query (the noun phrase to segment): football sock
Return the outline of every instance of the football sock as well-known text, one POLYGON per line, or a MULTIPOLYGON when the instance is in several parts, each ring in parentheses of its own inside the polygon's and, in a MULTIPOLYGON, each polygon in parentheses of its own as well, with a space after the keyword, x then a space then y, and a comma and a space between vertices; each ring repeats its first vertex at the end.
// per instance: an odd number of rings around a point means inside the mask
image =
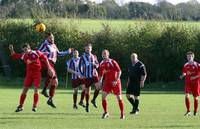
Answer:
POLYGON ((21 94, 20 99, 20 105, 18 106, 23 107, 24 102, 26 98, 26 95, 25 94, 21 94))
POLYGON ((89 105, 89 101, 90 95, 89 93, 86 93, 86 105, 89 105))
POLYGON ((75 106, 77 102, 77 93, 74 93, 73 96, 73 102, 75 106))
POLYGON ((187 110, 187 112, 190 112, 190 101, 188 97, 185 98, 185 103, 187 110))
POLYGON ((198 99, 194 99, 194 112, 197 112, 198 110, 198 99))
POLYGON ((39 98, 39 94, 37 93, 35 93, 34 96, 34 100, 33 107, 37 107, 38 102, 39 98))
POLYGON ((55 93, 56 86, 55 85, 51 85, 49 92, 49 95, 52 99, 54 97, 55 93))
POLYGON ((134 110, 137 110, 139 105, 139 99, 135 99, 134 106, 134 110))
POLYGON ((134 99, 130 97, 129 99, 128 97, 128 100, 131 104, 134 109, 134 99))
POLYGON ((106 100, 102 100, 102 104, 104 111, 104 113, 107 113, 107 101, 106 100))
POLYGON ((124 113, 124 105, 123 100, 120 100, 118 101, 121 113, 122 116, 124 113))
POLYGON ((82 91, 81 96, 80 102, 83 102, 85 94, 85 91, 82 91))
POLYGON ((94 92, 93 100, 95 101, 98 95, 99 95, 99 91, 101 91, 96 89, 94 92))

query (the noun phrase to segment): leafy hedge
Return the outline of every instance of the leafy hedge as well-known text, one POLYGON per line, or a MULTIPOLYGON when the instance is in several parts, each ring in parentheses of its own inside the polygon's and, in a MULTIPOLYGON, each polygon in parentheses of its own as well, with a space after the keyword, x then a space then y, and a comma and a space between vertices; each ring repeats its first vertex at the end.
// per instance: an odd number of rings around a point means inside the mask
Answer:
MULTIPOLYGON (((101 51, 105 48, 109 50, 112 58, 116 59, 119 63, 123 71, 123 77, 127 76, 126 75, 126 68, 128 63, 130 63, 130 54, 134 52, 138 53, 140 60, 144 62, 147 68, 148 74, 148 82, 163 81, 171 81, 176 80, 178 76, 181 72, 182 67, 185 62, 185 53, 190 50, 195 52, 197 61, 199 59, 200 51, 200 43, 199 45, 200 37, 200 27, 196 26, 192 26, 185 24, 169 23, 171 24, 164 24, 156 22, 151 22, 143 24, 138 24, 134 26, 129 26, 128 29, 119 31, 111 28, 108 24, 102 24, 102 31, 89 33, 78 30, 78 25, 74 26, 70 26, 70 24, 62 24, 55 20, 47 20, 43 23, 45 23, 47 27, 47 32, 52 31, 55 36, 55 40, 59 49, 64 51, 66 48, 73 47, 77 49, 82 53, 84 44, 89 41, 93 43, 94 47, 93 51, 99 58, 101 61, 101 51)), ((20 45, 26 42, 30 43, 33 48, 36 48, 45 38, 45 33, 39 33, 35 32, 33 25, 33 21, 27 22, 22 22, 11 20, 2 20, 0 24, 0 43, 4 45, 6 53, 9 53, 7 48, 9 43, 14 44, 15 50, 20 52, 20 45)), ((16 61, 20 63, 17 63, 11 59, 9 63, 12 69, 13 76, 23 76, 25 71, 24 66, 22 61, 16 61)), ((65 61, 69 56, 63 58, 59 58, 56 67, 59 76, 65 77, 66 72, 62 69, 65 69, 65 61)))

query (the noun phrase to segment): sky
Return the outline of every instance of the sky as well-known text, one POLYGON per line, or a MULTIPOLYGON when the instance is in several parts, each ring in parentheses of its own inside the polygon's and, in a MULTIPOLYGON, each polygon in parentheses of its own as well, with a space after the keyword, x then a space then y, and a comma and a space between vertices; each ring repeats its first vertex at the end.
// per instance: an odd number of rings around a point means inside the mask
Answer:
MULTIPOLYGON (((140 2, 147 2, 153 4, 155 4, 157 0, 116 0, 118 4, 119 3, 127 3, 131 1, 140 2)), ((177 4, 182 2, 186 2, 190 0, 166 0, 169 2, 173 4, 177 4)), ((98 3, 102 2, 102 0, 92 0, 90 1, 94 1, 98 3)), ((200 2, 200 0, 196 0, 199 2, 200 2)))

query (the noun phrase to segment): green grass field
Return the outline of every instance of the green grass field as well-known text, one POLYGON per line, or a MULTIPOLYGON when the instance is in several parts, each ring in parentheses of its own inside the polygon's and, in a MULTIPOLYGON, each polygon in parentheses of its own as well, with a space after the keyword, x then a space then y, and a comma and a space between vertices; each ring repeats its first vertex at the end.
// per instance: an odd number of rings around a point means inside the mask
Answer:
MULTIPOLYGON (((74 28, 83 32, 90 32, 88 33, 98 32, 103 29, 103 24, 108 25, 112 30, 121 31, 126 30, 130 27, 134 28, 138 28, 142 27, 146 25, 155 26, 159 27, 161 29, 165 27, 166 26, 177 26, 175 25, 182 26, 186 26, 195 30, 199 30, 200 29, 200 25, 199 22, 194 22, 176 21, 167 21, 141 20, 106 20, 88 19, 72 19, 56 18, 52 18, 50 19, 42 19, 43 22, 46 23, 51 22, 49 23, 54 24, 55 23, 60 25, 63 27, 69 28, 74 28)), ((13 23, 13 22, 18 23, 26 23, 32 25, 34 24, 34 20, 32 19, 0 19, 0 21, 2 24, 4 20, 5 21, 13 23)))
POLYGON ((108 98, 108 104, 110 116, 108 119, 103 120, 101 117, 103 110, 101 106, 101 96, 99 96, 97 100, 98 104, 98 109, 94 109, 91 104, 91 113, 86 113, 84 109, 80 106, 78 110, 72 110, 72 90, 58 89, 55 99, 55 103, 57 104, 57 109, 52 109, 46 105, 46 98, 40 95, 40 99, 38 111, 34 114, 31 110, 33 90, 30 90, 24 106, 24 111, 19 113, 15 113, 14 111, 18 103, 18 101, 21 90, 20 88, 7 88, 4 86, 0 88, 0 129, 134 129, 196 129, 200 129, 200 117, 196 116, 184 117, 183 115, 185 112, 184 99, 184 95, 180 92, 161 91, 157 92, 153 91, 143 91, 141 97, 140 114, 137 116, 129 114, 131 107, 127 101, 124 95, 125 105, 125 109, 126 117, 123 121, 119 119, 119 110, 118 105, 114 96, 110 95, 108 98))

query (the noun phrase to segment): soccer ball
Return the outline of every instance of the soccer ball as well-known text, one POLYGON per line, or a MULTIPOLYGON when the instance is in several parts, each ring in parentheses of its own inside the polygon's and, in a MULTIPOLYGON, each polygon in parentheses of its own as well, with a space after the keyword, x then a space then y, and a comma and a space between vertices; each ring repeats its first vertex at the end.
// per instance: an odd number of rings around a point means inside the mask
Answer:
POLYGON ((35 28, 37 32, 43 32, 47 29, 46 28, 45 24, 41 23, 40 23, 36 25, 36 28, 35 28))

